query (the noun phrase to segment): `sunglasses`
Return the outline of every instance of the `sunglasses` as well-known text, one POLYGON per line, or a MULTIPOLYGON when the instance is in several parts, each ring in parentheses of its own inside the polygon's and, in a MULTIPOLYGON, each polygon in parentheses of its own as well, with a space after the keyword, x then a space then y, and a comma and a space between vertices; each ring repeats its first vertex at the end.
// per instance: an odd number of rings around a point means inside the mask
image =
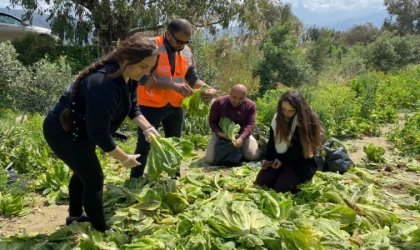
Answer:
POLYGON ((177 39, 171 31, 168 31, 176 42, 177 45, 185 45, 190 43, 191 41, 192 40, 186 41, 184 41, 177 39))

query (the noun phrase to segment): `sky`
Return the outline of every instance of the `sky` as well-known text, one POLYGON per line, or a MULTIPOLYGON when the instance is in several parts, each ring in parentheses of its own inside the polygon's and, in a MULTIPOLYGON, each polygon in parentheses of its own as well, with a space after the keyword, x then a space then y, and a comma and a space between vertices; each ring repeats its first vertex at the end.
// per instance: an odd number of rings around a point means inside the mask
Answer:
MULTIPOLYGON (((306 26, 310 26, 314 25, 319 26, 325 26, 336 29, 345 30, 351 27, 355 24, 364 24, 371 21, 375 26, 380 27, 387 14, 386 10, 383 4, 384 0, 283 0, 282 3, 290 3, 292 6, 292 11, 306 26)), ((9 0, 0 0, 0 8, 3 8, 9 5, 9 0)))
POLYGON ((360 10, 383 10, 384 8, 383 4, 384 0, 284 0, 283 3, 290 3, 294 8, 298 8, 298 7, 306 9, 314 13, 329 13, 337 11, 356 12, 360 10))
POLYGON ((290 3, 292 6, 292 12, 307 26, 315 25, 319 27, 324 26, 340 30, 346 30, 352 27, 356 24, 363 24, 370 22, 378 27, 382 26, 384 20, 388 15, 388 14, 382 0, 283 0, 283 3, 290 3))

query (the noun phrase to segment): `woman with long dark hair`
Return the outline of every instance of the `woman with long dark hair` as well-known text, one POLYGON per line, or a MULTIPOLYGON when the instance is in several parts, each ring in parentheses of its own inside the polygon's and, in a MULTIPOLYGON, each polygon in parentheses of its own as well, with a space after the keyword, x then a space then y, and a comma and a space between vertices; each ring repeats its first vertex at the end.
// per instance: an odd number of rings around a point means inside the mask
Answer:
POLYGON ((140 164, 136 159, 140 155, 129 155, 117 146, 112 136, 127 116, 142 129, 147 139, 151 132, 160 136, 141 113, 137 103, 136 89, 138 80, 145 75, 149 75, 156 65, 158 52, 157 47, 150 39, 139 37, 131 37, 120 42, 114 50, 82 71, 77 77, 47 116, 44 122, 44 135, 47 142, 55 154, 74 172, 69 184, 69 216, 66 220, 66 226, 75 221, 81 222, 89 220, 95 229, 102 232, 109 229, 105 222, 102 197, 104 177, 100 163, 95 153, 96 146, 109 154, 127 168, 131 168, 140 164))
POLYGON ((270 128, 270 135, 266 153, 261 165, 261 169, 256 179, 255 183, 259 185, 264 185, 279 192, 295 192, 298 185, 311 179, 317 170, 317 165, 314 158, 314 154, 321 148, 322 142, 321 134, 323 129, 318 118, 311 109, 302 95, 297 91, 287 91, 281 96, 277 106, 277 111, 273 118, 270 128))

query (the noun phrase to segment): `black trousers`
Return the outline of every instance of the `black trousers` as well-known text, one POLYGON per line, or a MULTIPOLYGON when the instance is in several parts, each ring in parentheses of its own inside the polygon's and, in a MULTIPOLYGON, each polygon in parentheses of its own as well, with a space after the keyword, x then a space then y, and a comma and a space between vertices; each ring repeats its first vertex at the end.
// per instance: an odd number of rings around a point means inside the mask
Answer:
POLYGON ((95 146, 90 140, 78 138, 74 139, 71 134, 64 131, 59 124, 58 117, 50 112, 44 122, 43 127, 44 137, 54 153, 74 172, 69 184, 69 215, 72 217, 79 217, 83 212, 83 207, 93 227, 97 230, 102 232, 110 228, 105 223, 103 204, 103 189, 104 175, 98 159, 95 152, 95 146))
POLYGON ((304 182, 295 172, 292 165, 281 165, 278 169, 274 169, 270 167, 266 169, 261 169, 256 178, 255 184, 262 186, 266 186, 269 188, 273 189, 277 192, 289 192, 296 193, 298 185, 304 182))
MULTIPOLYGON (((174 107, 169 104, 164 107, 160 108, 155 108, 151 107, 141 106, 140 107, 142 113, 152 126, 153 125, 157 130, 159 127, 161 123, 164 129, 165 137, 181 137, 182 128, 184 117, 183 110, 179 107, 174 107)), ((150 144, 145 141, 145 137, 142 130, 139 127, 138 132, 138 137, 136 149, 134 154, 140 154, 140 157, 136 160, 142 164, 131 169, 131 178, 137 178, 143 176, 144 170, 147 163, 147 159, 150 148, 150 144)))

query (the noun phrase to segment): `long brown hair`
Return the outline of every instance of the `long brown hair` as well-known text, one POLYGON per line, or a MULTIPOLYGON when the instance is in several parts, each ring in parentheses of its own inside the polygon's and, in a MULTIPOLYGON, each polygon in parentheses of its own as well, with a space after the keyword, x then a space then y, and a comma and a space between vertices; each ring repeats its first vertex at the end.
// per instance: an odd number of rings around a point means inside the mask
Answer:
POLYGON ((125 40, 121 41, 115 49, 101 58, 101 59, 93 63, 78 74, 72 86, 69 105, 63 110, 60 116, 60 122, 63 128, 66 132, 71 129, 72 113, 70 106, 77 93, 80 83, 91 73, 99 69, 107 64, 119 64, 120 66, 118 70, 107 75, 108 78, 114 79, 122 75, 122 74, 126 69, 128 65, 134 64, 138 63, 147 57, 158 54, 157 45, 148 38, 136 36, 131 36, 125 40))
POLYGON ((285 141, 289 144, 291 143, 288 138, 291 131, 291 125, 293 118, 287 123, 282 111, 282 102, 286 101, 296 110, 297 122, 297 129, 299 129, 300 142, 301 142, 303 150, 303 154, 305 158, 312 158, 315 152, 321 148, 322 142, 322 138, 321 133, 324 131, 317 116, 314 113, 302 95, 296 90, 284 92, 281 96, 277 106, 276 129, 276 142, 285 141))

